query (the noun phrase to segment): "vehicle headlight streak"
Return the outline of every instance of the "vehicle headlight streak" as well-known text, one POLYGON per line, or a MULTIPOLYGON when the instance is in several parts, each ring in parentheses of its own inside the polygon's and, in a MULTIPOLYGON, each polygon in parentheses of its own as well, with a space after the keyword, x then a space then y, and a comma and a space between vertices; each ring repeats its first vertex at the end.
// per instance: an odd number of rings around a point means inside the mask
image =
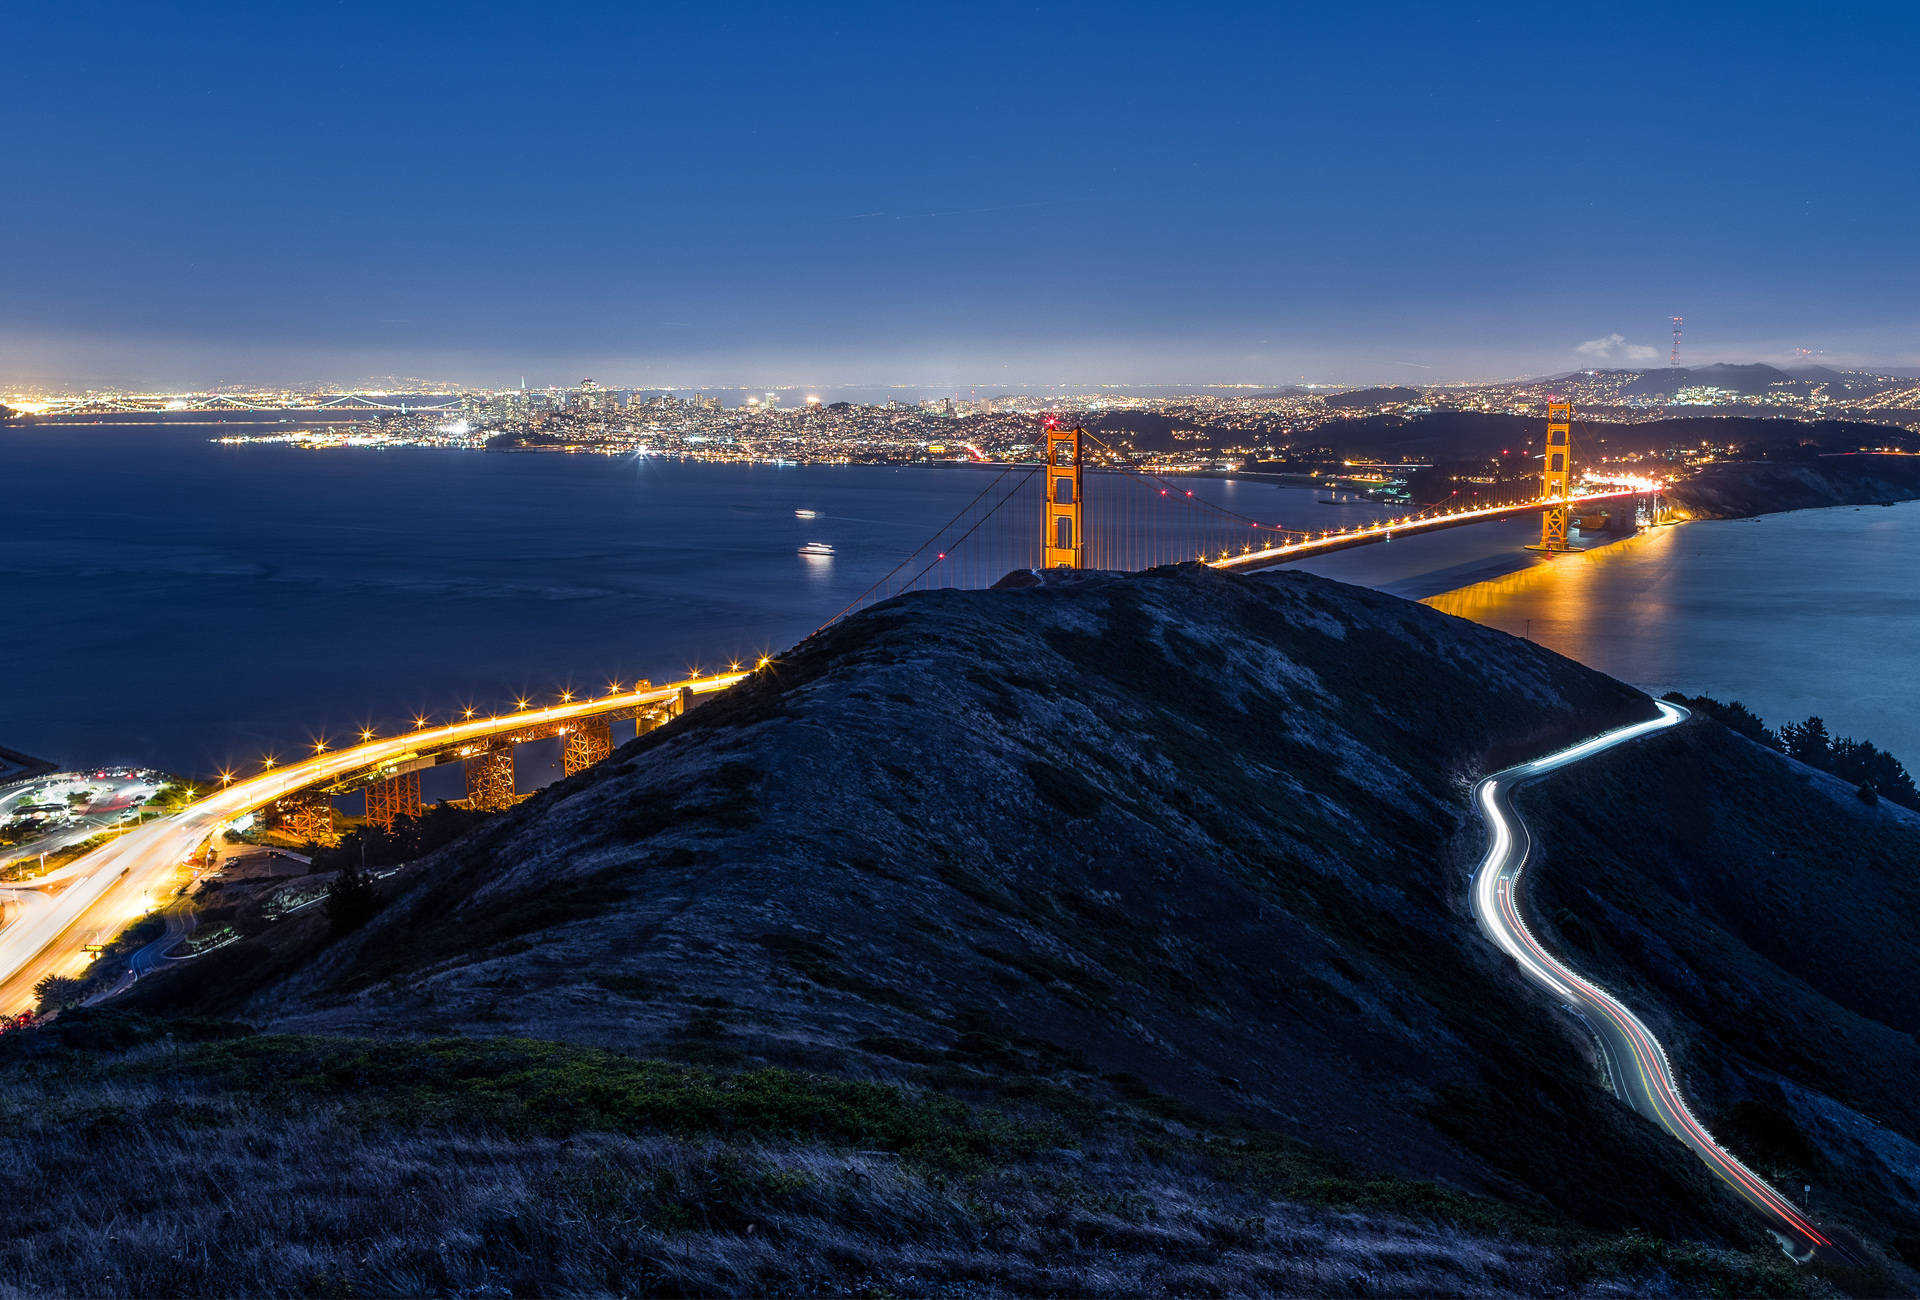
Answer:
MULTIPOLYGON (((1527 977, 1573 1009, 1595 1013, 1614 1029, 1627 1045, 1643 1097, 1666 1129, 1689 1146, 1742 1197, 1813 1245, 1831 1246, 1832 1242, 1806 1219, 1801 1211, 1717 1142, 1692 1113, 1678 1089, 1667 1052, 1644 1023, 1619 1000, 1566 966, 1544 948, 1526 925, 1517 903, 1518 882, 1530 855, 1525 828, 1508 802, 1510 789, 1615 746, 1676 725, 1689 716, 1684 709, 1661 700, 1657 718, 1619 728, 1483 779, 1474 789, 1475 803, 1490 830, 1489 847, 1475 871, 1471 897, 1474 912, 1485 934, 1513 958, 1527 977)), ((1613 1072, 1612 1047, 1599 1035, 1617 1086, 1630 1082, 1613 1072)))

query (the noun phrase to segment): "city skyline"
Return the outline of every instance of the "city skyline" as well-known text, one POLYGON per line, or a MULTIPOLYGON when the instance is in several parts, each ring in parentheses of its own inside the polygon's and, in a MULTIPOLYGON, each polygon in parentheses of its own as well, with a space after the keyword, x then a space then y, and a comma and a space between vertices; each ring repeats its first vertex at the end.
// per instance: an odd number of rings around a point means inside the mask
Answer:
POLYGON ((347 381, 368 374, 431 374, 467 384, 562 383, 587 372, 630 385, 905 384, 948 390, 997 384, 1469 381, 1666 362, 1668 317, 1687 317, 1683 360, 1791 362, 1803 348, 1827 364, 1895 369, 1920 363, 1906 225, 1917 180, 1886 157, 1920 112, 1897 92, 1910 16, 1858 11, 1784 23, 1725 7, 1644 20, 1380 7, 1336 17, 1225 9, 1210 17, 1055 9, 653 12, 587 5, 547 18, 529 10, 346 6, 326 20, 221 5, 184 15, 102 3, 37 10, 17 22, 6 112, 21 127, 4 233, 16 256, 0 307, 0 384, 164 389, 347 381), (62 94, 84 50, 88 95, 62 94))

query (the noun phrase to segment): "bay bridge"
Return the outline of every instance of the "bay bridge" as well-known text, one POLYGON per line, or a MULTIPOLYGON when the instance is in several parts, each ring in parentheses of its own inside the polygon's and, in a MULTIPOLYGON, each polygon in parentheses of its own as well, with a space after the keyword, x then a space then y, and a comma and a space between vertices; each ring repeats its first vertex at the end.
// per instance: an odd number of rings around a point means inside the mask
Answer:
MULTIPOLYGON (((1402 537, 1538 513, 1543 520, 1538 551, 1569 552, 1568 520, 1581 510, 1610 506, 1630 519, 1657 519, 1660 484, 1643 479, 1575 484, 1570 407, 1552 404, 1538 479, 1479 484, 1398 516, 1314 531, 1209 502, 1192 483, 1146 467, 1079 427, 1045 420, 1041 459, 1003 467, 971 501, 873 585, 826 620, 823 627, 872 602, 928 587, 1025 586, 1061 569, 1139 570, 1169 563, 1199 563, 1228 572, 1247 572, 1402 537)), ((431 769, 460 764, 469 806, 501 810, 517 798, 513 750, 528 741, 560 740, 564 775, 580 772, 613 752, 613 724, 630 721, 641 735, 769 665, 765 660, 658 686, 645 682, 537 707, 522 698, 511 711, 480 716, 475 710, 437 727, 423 718, 393 736, 362 731, 358 743, 331 750, 323 741, 309 755, 247 775, 223 772, 218 787, 176 813, 139 826, 19 890, 59 889, 0 930, 0 1014, 30 1008, 39 978, 73 969, 87 947, 140 918, 157 902, 181 864, 237 821, 256 814, 300 840, 333 838, 336 798, 363 796, 366 822, 386 827, 422 812, 421 775, 431 769)))
POLYGON ((451 394, 396 395, 352 394, 262 395, 233 396, 221 393, 186 396, 84 396, 49 404, 35 411, 36 417, 60 417, 122 413, 163 413, 188 412, 278 414, 319 411, 376 414, 409 414, 456 409, 460 398, 451 394))

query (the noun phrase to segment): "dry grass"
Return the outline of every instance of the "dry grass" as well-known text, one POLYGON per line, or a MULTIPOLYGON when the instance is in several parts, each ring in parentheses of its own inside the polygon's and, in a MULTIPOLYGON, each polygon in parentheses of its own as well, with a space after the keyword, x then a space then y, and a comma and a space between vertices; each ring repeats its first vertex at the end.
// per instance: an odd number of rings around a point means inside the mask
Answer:
POLYGON ((1797 1281, 1744 1258, 1648 1247, 1597 1269, 1593 1240, 1501 1236, 1380 1213, 1344 1212, 1273 1199, 1221 1178, 1222 1165, 1176 1143, 1154 1149, 1112 1133, 1070 1147, 1018 1152, 985 1173, 887 1152, 766 1138, 741 1120, 729 1136, 578 1131, 562 1135, 501 1126, 395 1124, 369 1091, 255 1092, 197 1068, 210 1049, 165 1045, 109 1056, 18 1062, 6 1069, 0 1115, 0 1210, 10 1230, 0 1245, 0 1294, 178 1295, 859 1294, 895 1295, 1372 1294, 1624 1294, 1650 1285, 1671 1294, 1769 1291, 1797 1281))

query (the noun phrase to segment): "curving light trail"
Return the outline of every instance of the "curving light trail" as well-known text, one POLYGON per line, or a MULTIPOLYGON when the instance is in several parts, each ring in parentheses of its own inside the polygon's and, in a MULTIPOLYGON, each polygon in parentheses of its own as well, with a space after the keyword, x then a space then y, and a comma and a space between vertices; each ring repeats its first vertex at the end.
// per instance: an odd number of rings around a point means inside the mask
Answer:
POLYGON ((1540 944, 1522 918, 1517 898, 1519 879, 1530 857, 1531 835, 1512 805, 1512 788, 1605 750, 1681 723, 1689 715, 1684 708, 1659 700, 1659 717, 1610 731, 1544 757, 1485 777, 1474 789, 1474 802, 1490 830, 1490 844, 1473 877, 1472 908, 1484 934, 1516 961, 1527 978, 1549 991, 1587 1024, 1600 1042, 1615 1093, 1692 1149, 1711 1170, 1772 1223, 1809 1248, 1834 1244, 1795 1206, 1717 1142, 1695 1118, 1679 1092, 1664 1048, 1641 1020, 1621 1002, 1562 963, 1540 944))

